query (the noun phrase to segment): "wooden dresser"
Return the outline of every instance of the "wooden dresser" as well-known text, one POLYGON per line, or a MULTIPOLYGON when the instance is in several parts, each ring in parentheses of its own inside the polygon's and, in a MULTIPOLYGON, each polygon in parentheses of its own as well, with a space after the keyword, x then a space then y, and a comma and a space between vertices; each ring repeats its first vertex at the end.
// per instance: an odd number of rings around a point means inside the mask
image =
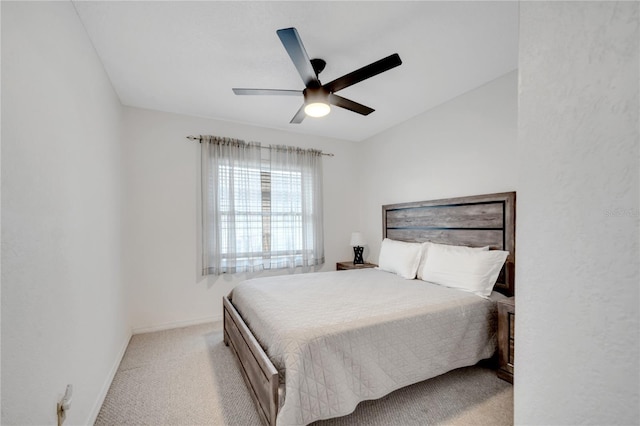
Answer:
POLYGON ((498 312, 498 358, 499 362, 497 375, 502 379, 513 383, 514 363, 515 305, 515 298, 511 297, 497 302, 498 312))
POLYGON ((337 262, 336 266, 336 270, 340 271, 341 270, 359 269, 370 268, 374 268, 378 266, 375 264, 370 263, 358 264, 354 264, 353 261, 346 261, 344 262, 337 262))

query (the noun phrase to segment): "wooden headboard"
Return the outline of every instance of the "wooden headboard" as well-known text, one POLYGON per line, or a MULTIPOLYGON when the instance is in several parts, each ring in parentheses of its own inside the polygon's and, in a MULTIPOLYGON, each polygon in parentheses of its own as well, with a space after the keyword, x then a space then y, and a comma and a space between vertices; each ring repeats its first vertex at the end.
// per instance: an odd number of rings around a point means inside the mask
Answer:
POLYGON ((423 242, 427 241, 435 243, 476 247, 488 246, 492 249, 509 251, 509 255, 494 289, 510 296, 515 293, 515 214, 516 192, 507 192, 465 197, 386 205, 382 206, 383 222, 383 238, 412 242, 423 242))

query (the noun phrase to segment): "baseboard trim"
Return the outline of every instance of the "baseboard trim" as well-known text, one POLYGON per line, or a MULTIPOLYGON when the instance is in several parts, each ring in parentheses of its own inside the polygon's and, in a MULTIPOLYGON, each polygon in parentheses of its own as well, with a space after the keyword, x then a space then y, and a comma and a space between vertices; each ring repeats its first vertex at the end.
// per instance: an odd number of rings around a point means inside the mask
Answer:
POLYGON ((215 316, 211 316, 202 318, 187 320, 178 321, 160 324, 159 325, 139 327, 133 328, 132 333, 133 335, 166 330, 185 327, 189 326, 222 321, 222 315, 215 316))
POLYGON ((96 421, 109 389, 114 379, 132 336, 132 332, 129 332, 128 338, 126 338, 120 350, 99 394, 95 404, 90 413, 88 420, 85 424, 89 425, 93 425, 96 421))

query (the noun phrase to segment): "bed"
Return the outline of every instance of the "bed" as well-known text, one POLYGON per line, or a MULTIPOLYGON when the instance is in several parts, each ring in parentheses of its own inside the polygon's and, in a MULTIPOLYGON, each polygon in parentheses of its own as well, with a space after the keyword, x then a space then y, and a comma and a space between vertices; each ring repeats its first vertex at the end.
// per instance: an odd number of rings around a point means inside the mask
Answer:
POLYGON ((264 423, 271 425, 307 424, 317 420, 345 415, 353 411, 360 401, 379 398, 394 390, 491 357, 495 349, 495 300, 501 296, 496 291, 508 296, 514 295, 515 241, 515 192, 382 206, 383 237, 405 242, 426 242, 477 247, 488 246, 492 249, 510 251, 491 296, 487 298, 418 280, 407 280, 385 271, 371 269, 291 275, 245 281, 223 300, 224 320, 224 340, 237 357, 241 371, 264 423), (420 301, 429 299, 429 305, 420 301))

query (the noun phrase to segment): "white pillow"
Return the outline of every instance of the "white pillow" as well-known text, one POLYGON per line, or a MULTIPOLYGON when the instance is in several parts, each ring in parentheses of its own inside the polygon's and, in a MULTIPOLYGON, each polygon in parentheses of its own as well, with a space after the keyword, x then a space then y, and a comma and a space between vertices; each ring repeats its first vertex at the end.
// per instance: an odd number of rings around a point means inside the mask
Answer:
POLYGON ((465 252, 471 250, 489 251, 490 246, 478 247, 457 246, 451 245, 446 245, 429 242, 424 242, 423 245, 422 254, 417 273, 417 278, 423 280, 424 280, 423 275, 424 266, 428 255, 428 251, 430 246, 443 246, 450 247, 454 251, 458 251, 465 252))
POLYGON ((474 250, 460 251, 450 246, 434 245, 429 247, 429 251, 422 274, 423 280, 473 293, 483 297, 488 297, 491 293, 502 267, 505 262, 509 252, 496 250, 488 251, 474 250))
POLYGON ((422 244, 397 241, 386 238, 382 241, 378 265, 379 269, 394 273, 406 279, 415 279, 421 256, 422 248, 422 244))

